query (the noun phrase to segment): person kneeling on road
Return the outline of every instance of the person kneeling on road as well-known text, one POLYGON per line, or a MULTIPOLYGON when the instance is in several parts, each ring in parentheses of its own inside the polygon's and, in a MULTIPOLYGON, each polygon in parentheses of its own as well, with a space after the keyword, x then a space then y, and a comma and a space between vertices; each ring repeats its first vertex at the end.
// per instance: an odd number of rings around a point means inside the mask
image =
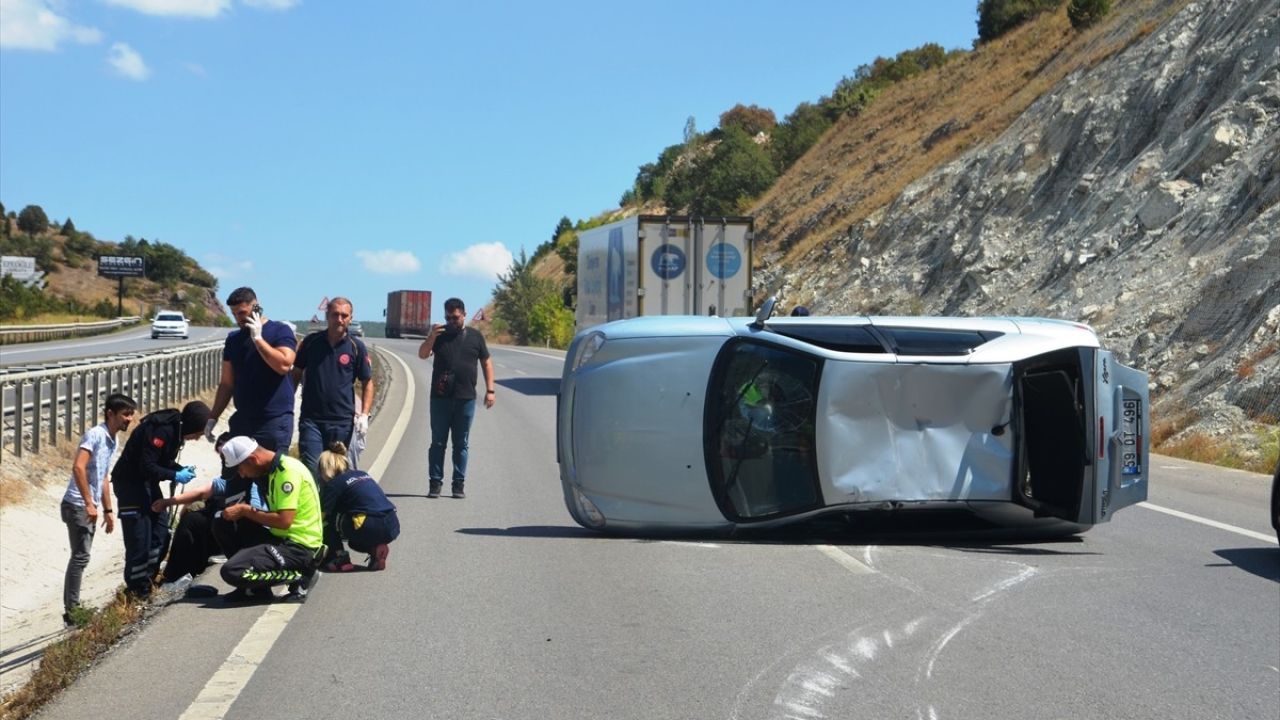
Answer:
POLYGON ((330 560, 321 568, 327 572, 345 572, 355 569, 343 544, 344 538, 352 549, 369 555, 367 566, 369 570, 384 570, 389 552, 389 544, 397 538, 400 530, 396 509, 373 478, 363 471, 351 470, 345 444, 336 440, 319 457, 318 466, 321 482, 321 496, 324 520, 325 543, 331 550, 330 560))
MULTIPOLYGON (((164 568, 162 589, 180 586, 185 577, 189 580, 201 575, 212 562, 212 556, 220 554, 230 557, 242 548, 273 541, 268 528, 246 520, 238 524, 221 519, 224 505, 240 502, 247 496, 252 507, 265 511, 268 507, 261 500, 257 485, 238 477, 234 470, 227 470, 224 459, 221 475, 210 483, 184 492, 169 498, 156 500, 151 507, 157 514, 176 506, 187 506, 174 530, 168 559, 164 568), (239 492, 231 492, 237 483, 240 487, 239 492)), ((214 444, 218 453, 231 437, 230 433, 222 433, 214 444)), ((218 591, 210 586, 199 586, 198 595, 216 595, 218 591)))
POLYGON ((223 510, 223 517, 231 521, 248 520, 267 527, 274 542, 247 547, 234 554, 221 568, 222 579, 236 589, 227 598, 232 601, 271 596, 270 587, 288 583, 290 600, 305 602, 318 577, 317 567, 324 552, 321 506, 316 484, 311 474, 301 462, 282 453, 263 448, 250 437, 238 436, 230 439, 220 451, 228 468, 236 468, 241 476, 250 479, 266 476, 266 512, 243 502, 230 505, 223 510))

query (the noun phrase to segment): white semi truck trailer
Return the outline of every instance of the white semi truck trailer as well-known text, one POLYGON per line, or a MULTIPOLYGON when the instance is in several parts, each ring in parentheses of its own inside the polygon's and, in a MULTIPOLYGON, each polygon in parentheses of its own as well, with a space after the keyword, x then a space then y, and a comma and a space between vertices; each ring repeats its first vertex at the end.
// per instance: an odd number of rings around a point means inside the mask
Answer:
POLYGON ((614 320, 657 315, 697 315, 742 316, 750 314, 753 220, 749 217, 707 217, 640 215, 580 232, 579 243, 576 324, 578 330, 614 320))

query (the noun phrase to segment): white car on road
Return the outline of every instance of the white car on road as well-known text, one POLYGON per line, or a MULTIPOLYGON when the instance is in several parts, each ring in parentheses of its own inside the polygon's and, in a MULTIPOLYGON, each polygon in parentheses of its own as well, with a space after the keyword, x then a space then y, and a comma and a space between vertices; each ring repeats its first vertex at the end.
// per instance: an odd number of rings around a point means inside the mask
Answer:
POLYGON ((183 339, 189 338, 189 323, 181 312, 173 311, 159 311, 153 320, 151 326, 151 339, 163 337, 179 337, 183 339))
POLYGON ((1040 318, 779 317, 762 310, 756 319, 683 316, 646 317, 607 323, 578 334, 567 354, 558 401, 557 451, 565 503, 578 524, 597 530, 646 531, 728 530, 779 525, 839 513, 856 527, 864 510, 895 514, 958 510, 999 526, 1075 533, 1109 520, 1117 510, 1146 499, 1148 482, 1149 400, 1147 374, 1121 365, 1086 324, 1040 318))

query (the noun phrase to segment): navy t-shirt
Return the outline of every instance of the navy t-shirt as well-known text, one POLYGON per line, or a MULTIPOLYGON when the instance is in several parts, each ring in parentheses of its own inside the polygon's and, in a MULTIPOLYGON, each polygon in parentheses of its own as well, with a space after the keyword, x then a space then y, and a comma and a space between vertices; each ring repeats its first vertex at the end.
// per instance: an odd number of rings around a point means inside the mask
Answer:
POLYGON ((365 471, 351 470, 340 474, 329 481, 320 483, 322 510, 325 517, 330 518, 336 514, 347 515, 362 513, 369 515, 379 515, 391 512, 396 509, 377 483, 365 471))
MULTIPOLYGON (((288 372, 282 375, 271 369, 261 357, 254 344, 251 333, 244 328, 229 334, 224 345, 223 360, 231 363, 234 374, 233 397, 237 413, 253 419, 267 419, 294 413, 294 388, 288 372)), ((269 320, 263 326, 263 337, 273 348, 285 347, 296 351, 297 341, 293 330, 283 323, 269 320)))
POLYGON ((367 381, 372 377, 371 364, 367 349, 359 339, 349 336, 345 337, 335 346, 329 343, 326 331, 317 331, 304 338, 295 361, 295 368, 305 370, 302 393, 301 417, 313 420, 326 421, 351 421, 355 412, 353 383, 357 380, 367 381))

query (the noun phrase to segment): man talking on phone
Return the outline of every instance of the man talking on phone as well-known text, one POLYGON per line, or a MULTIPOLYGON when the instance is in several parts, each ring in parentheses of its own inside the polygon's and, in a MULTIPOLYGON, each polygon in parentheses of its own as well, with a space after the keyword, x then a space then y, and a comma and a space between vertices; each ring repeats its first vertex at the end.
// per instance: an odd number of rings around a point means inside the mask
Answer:
POLYGON ((229 421, 232 436, 248 436, 269 449, 288 453, 294 430, 294 388, 290 375, 297 348, 297 338, 292 328, 284 323, 268 320, 251 287, 239 287, 230 294, 225 303, 240 329, 229 334, 223 348, 221 377, 205 431, 206 436, 212 443, 217 420, 231 399, 235 400, 235 412, 229 421))
POLYGON ((462 299, 452 297, 445 302, 445 324, 434 324, 418 351, 419 359, 434 357, 430 398, 431 445, 429 451, 429 481, 428 498, 439 498, 442 489, 444 473, 444 455, 447 441, 452 441, 452 498, 464 499, 468 451, 468 438, 476 407, 477 364, 482 369, 486 385, 484 403, 486 408, 492 408, 496 400, 493 365, 484 339, 480 331, 465 327, 466 311, 462 299))

